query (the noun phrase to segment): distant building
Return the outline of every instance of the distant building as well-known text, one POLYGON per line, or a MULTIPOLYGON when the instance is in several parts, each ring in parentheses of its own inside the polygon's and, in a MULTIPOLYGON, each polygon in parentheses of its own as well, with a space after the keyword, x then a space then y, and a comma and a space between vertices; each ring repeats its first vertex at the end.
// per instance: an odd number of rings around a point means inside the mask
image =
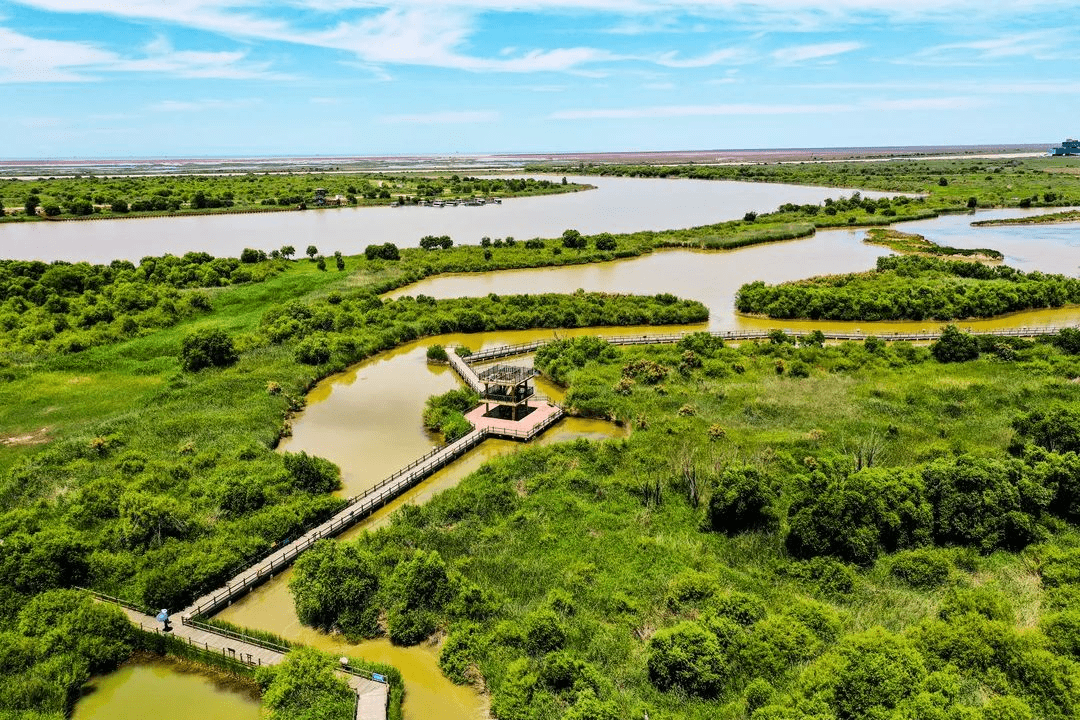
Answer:
POLYGON ((1080 140, 1068 139, 1059 147, 1053 148, 1051 150, 1051 155, 1056 156, 1067 156, 1080 155, 1080 140))

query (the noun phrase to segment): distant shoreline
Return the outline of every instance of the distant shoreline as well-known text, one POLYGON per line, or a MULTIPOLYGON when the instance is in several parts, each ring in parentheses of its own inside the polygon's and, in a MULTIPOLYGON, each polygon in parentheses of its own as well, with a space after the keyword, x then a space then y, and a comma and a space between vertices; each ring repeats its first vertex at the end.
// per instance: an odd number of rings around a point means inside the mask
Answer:
POLYGON ((80 175, 205 175, 262 173, 365 172, 514 171, 536 163, 651 164, 736 164, 802 162, 828 162, 901 158, 920 159, 950 157, 1043 155, 1053 143, 1018 144, 815 148, 729 149, 687 151, 524 153, 503 153, 460 155, 295 156, 99 158, 35 159, 0 159, 0 178, 28 179, 80 175))

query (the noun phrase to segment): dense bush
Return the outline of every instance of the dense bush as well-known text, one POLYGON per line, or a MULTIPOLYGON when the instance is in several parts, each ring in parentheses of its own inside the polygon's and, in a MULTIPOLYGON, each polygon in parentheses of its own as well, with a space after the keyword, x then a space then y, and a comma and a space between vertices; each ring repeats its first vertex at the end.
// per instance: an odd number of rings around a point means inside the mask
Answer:
POLYGON ((336 675, 332 658, 316 651, 306 648, 297 648, 287 654, 284 662, 277 666, 260 667, 258 678, 263 690, 262 701, 272 720, 352 720, 355 716, 353 691, 344 680, 336 675))
POLYGON ((282 458, 296 488, 311 493, 326 493, 340 488, 340 472, 336 465, 327 460, 314 456, 309 456, 304 450, 299 453, 283 453, 282 458))
POLYGON ((756 468, 744 466, 742 467, 728 467, 720 477, 709 503, 709 517, 712 529, 732 534, 749 530, 768 529, 775 521, 775 513, 772 507, 775 495, 766 477, 756 468))
POLYGON ((660 689, 679 688, 691 694, 710 698, 718 693, 730 678, 729 658, 724 653, 716 636, 699 623, 686 621, 669 628, 659 630, 649 639, 647 664, 650 678, 660 689))
POLYGON ((300 622, 327 630, 339 629, 351 638, 370 637, 378 634, 379 605, 377 598, 379 587, 379 577, 373 556, 353 545, 324 540, 318 542, 296 560, 294 577, 288 582, 300 622))
POLYGON ((182 367, 189 372, 193 372, 210 367, 226 367, 235 363, 238 359, 238 354, 232 339, 224 330, 213 328, 207 328, 193 331, 184 337, 181 348, 180 359, 182 367))
POLYGON ((736 308, 741 312, 762 314, 775 318, 804 318, 828 320, 947 320, 974 317, 990 317, 1016 311, 1059 306, 1080 301, 1080 280, 1060 275, 1051 275, 1038 272, 1025 273, 1003 265, 991 266, 973 262, 949 260, 921 256, 899 255, 878 258, 876 270, 864 273, 825 276, 773 285, 757 281, 742 286, 737 293, 736 308))

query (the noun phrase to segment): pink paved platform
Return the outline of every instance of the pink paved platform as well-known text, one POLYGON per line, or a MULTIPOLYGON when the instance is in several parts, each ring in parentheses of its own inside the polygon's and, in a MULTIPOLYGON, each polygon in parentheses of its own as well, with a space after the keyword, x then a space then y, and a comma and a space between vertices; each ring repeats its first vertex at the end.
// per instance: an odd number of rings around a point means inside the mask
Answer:
POLYGON ((519 421, 484 417, 485 407, 481 405, 465 414, 465 418, 478 430, 486 430, 499 434, 507 434, 527 440, 539 430, 548 425, 554 417, 560 416, 562 412, 560 408, 545 401, 538 401, 531 405, 535 410, 519 421))

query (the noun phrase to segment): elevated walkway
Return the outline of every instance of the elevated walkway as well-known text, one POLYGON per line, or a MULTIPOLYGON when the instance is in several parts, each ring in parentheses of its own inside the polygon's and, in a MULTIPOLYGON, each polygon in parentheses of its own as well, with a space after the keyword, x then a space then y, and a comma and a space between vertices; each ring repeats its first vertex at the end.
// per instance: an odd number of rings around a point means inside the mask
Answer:
MULTIPOLYGON (((861 341, 872 336, 884 341, 932 342, 940 337, 941 331, 924 331, 904 333, 829 332, 823 332, 825 340, 838 341, 861 341)), ((545 339, 522 344, 497 346, 477 351, 468 357, 468 363, 458 358, 464 364, 479 364, 503 358, 530 354, 554 341, 545 339)), ((612 336, 598 335, 596 336, 614 345, 630 346, 635 345, 675 344, 693 333, 685 332, 612 336)), ((965 330, 971 334, 982 336, 1017 337, 1035 337, 1055 334, 1064 327, 1073 328, 1075 326, 1046 326, 1030 328, 1026 327, 984 331, 965 330)), ((701 331, 726 341, 737 342, 769 339, 771 331, 701 331)), ((782 329, 786 334, 796 337, 813 331, 782 329)))
MULTIPOLYGON (((211 652, 249 666, 277 665, 283 661, 288 650, 284 647, 272 648, 269 643, 254 644, 255 638, 248 639, 236 634, 230 636, 220 629, 196 622, 190 624, 181 617, 182 622, 173 626, 170 635, 205 652, 211 652)), ((352 673, 337 671, 338 675, 346 681, 356 694, 356 720, 385 720, 387 716, 389 685, 352 673)), ((132 623, 145 632, 164 634, 158 622, 152 617, 137 609, 96 593, 95 598, 102 602, 115 602, 132 623)))

